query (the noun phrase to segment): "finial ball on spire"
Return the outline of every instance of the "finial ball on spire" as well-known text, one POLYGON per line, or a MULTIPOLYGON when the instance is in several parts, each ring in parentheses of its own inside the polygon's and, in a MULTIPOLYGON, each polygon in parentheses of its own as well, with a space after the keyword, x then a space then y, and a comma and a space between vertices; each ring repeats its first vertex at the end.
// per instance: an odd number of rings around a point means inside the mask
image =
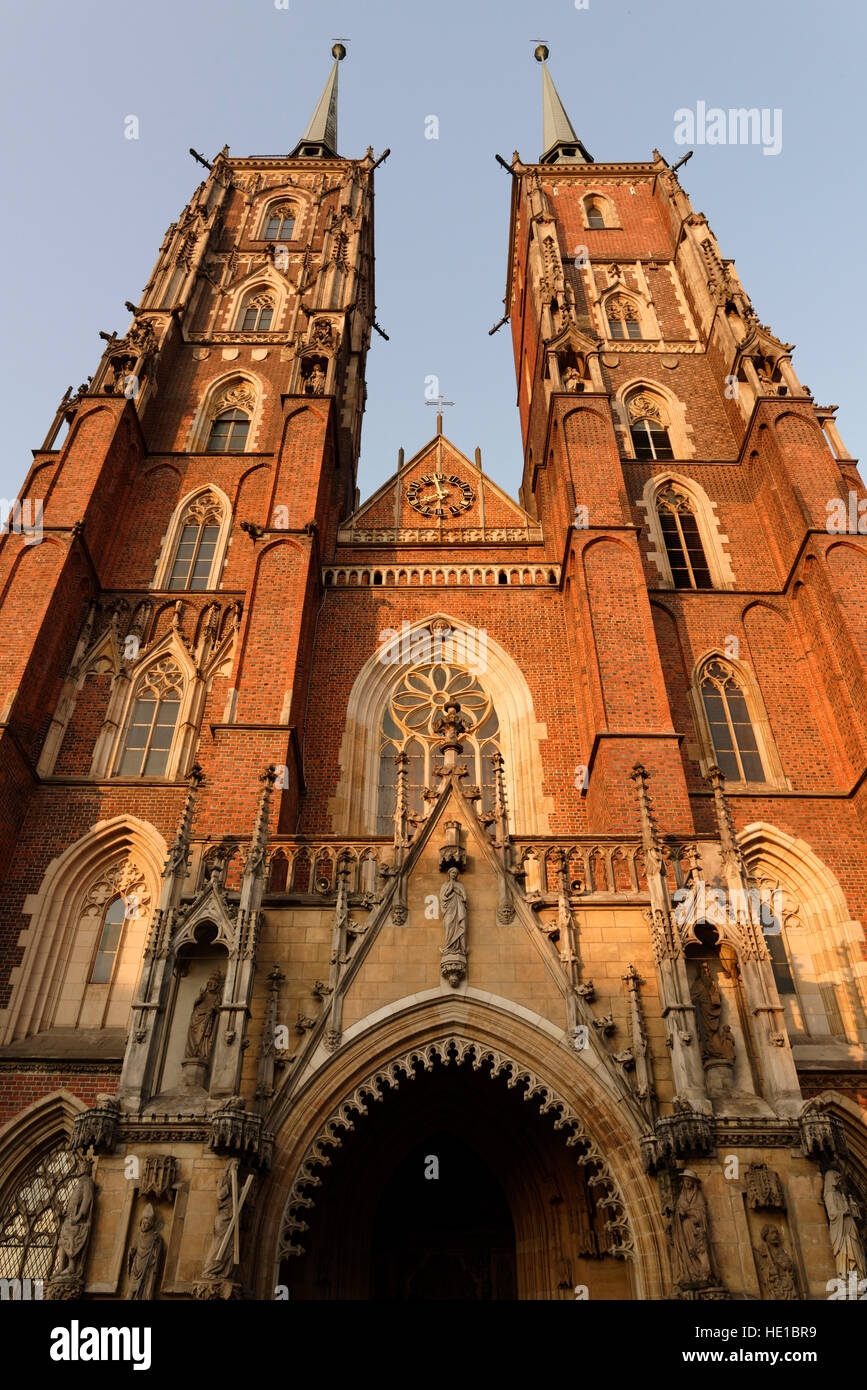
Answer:
POLYGON ((549 56, 549 48, 544 44, 539 44, 534 51, 534 56, 538 62, 544 62, 549 56))
POLYGON ((332 48, 331 52, 333 57, 338 61, 340 61, 344 59, 346 55, 346 47, 341 43, 335 43, 332 48))

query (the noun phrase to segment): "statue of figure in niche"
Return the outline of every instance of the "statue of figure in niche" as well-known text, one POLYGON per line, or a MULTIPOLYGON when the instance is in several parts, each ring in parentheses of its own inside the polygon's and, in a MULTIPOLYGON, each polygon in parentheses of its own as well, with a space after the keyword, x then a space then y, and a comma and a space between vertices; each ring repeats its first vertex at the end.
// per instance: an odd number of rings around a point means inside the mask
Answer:
POLYGON ((139 1233, 135 1244, 131 1247, 128 1257, 129 1284, 127 1294, 127 1300, 149 1301, 153 1299, 159 1279, 165 1243, 160 1233, 163 1222, 156 1214, 152 1205, 148 1203, 143 1210, 139 1223, 139 1233))
POLYGON ((682 1171, 682 1186, 673 1215, 672 1232, 677 1283, 683 1288, 707 1288, 716 1282, 712 1264, 707 1206, 697 1174, 691 1168, 682 1171))
POLYGON ((860 1207, 845 1189, 842 1176, 838 1169, 830 1168, 825 1174, 823 1188, 823 1198, 829 1222, 832 1247, 838 1276, 846 1280, 854 1272, 859 1280, 867 1277, 867 1259, 857 1223, 861 1213, 860 1207))
POLYGON ((445 953, 466 954, 467 906, 466 892, 459 880, 457 867, 453 866, 448 870, 447 878, 440 891, 440 905, 445 934, 445 953))
POLYGON ((691 987, 691 999, 699 1017, 703 1048, 704 1060, 715 1059, 734 1061, 734 1041, 729 1027, 724 1031, 721 1027, 722 999, 720 991, 707 962, 703 961, 700 965, 698 974, 691 987))
POLYGON ((577 369, 575 366, 568 366, 565 371, 563 377, 564 389, 569 392, 576 393, 583 391, 583 382, 577 369))
POLYGON ((92 1223, 95 1186, 92 1176, 90 1162, 83 1156, 76 1161, 76 1181, 68 1196, 64 1209, 58 1240, 57 1257, 55 1276, 66 1279, 76 1279, 81 1275, 83 1261, 92 1223))
POLYGON ((756 1252, 770 1299, 781 1301, 791 1301, 800 1299, 795 1263, 783 1244, 781 1233, 777 1227, 769 1223, 761 1228, 761 1243, 756 1252))
POLYGON ((326 378, 326 374, 321 364, 317 362, 313 366, 306 380, 305 387, 305 394, 320 396, 324 394, 326 378))
POLYGON ((231 1159, 227 1165, 221 1177, 216 1190, 217 1212, 214 1223, 211 1243, 203 1265, 203 1277, 210 1279, 226 1279, 230 1277, 234 1264, 234 1245, 231 1239, 223 1246, 226 1235, 232 1223, 234 1212, 232 1177, 233 1167, 237 1175, 238 1159, 231 1159))
POLYGON ((214 972, 200 991, 194 1003, 188 1028, 185 1057, 207 1060, 210 1056, 222 997, 224 977, 220 972, 214 972))

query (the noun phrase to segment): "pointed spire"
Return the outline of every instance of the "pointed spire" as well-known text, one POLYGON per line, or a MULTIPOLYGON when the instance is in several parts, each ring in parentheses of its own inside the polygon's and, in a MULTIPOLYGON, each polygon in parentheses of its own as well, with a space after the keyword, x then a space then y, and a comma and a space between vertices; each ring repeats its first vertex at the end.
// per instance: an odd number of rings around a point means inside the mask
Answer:
POLYGON ((300 157, 337 158, 337 109, 338 87, 338 64, 346 57, 346 48, 339 42, 332 47, 332 55, 335 59, 331 72, 303 137, 292 151, 290 157, 300 157))
POLYGON ((539 163, 565 163, 578 164, 595 162, 575 133, 546 65, 549 52, 548 47, 541 43, 535 50, 534 56, 542 65, 543 111, 543 152, 540 157, 539 163))

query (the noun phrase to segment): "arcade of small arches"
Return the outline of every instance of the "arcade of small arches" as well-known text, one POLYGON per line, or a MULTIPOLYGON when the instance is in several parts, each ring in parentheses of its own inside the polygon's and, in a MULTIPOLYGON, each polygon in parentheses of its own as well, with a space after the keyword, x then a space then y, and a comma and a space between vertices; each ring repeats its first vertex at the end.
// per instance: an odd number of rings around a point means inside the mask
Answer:
POLYGON ((475 565, 459 568, 430 568, 403 566, 394 567, 358 566, 323 569, 323 584, 328 587, 423 585, 447 585, 453 587, 489 585, 558 586, 560 577, 560 566, 542 568, 481 566, 475 565))

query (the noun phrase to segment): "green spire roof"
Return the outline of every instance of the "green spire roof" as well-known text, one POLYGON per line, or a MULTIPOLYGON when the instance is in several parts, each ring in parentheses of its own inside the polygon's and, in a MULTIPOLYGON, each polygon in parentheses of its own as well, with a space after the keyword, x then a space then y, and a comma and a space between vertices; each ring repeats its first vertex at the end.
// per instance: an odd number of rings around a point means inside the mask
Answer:
POLYGON ((291 157, 306 157, 337 158, 337 122, 338 66, 346 54, 345 46, 337 42, 331 50, 335 60, 331 72, 302 139, 291 152, 291 157))
POLYGON ((542 65, 543 111, 543 152, 540 157, 539 163, 592 163, 593 159, 576 134, 563 105, 546 65, 549 49, 541 43, 535 50, 535 57, 542 65))

